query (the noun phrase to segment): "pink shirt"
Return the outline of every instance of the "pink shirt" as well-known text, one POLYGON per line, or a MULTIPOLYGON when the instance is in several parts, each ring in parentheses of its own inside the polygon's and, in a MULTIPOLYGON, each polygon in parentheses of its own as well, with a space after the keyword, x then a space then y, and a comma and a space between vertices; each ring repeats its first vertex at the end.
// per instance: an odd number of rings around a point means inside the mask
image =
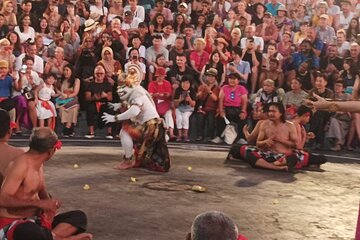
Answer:
POLYGON ((236 86, 236 87, 234 90, 229 87, 229 85, 226 85, 222 87, 222 89, 224 93, 224 98, 223 103, 224 107, 240 107, 242 103, 242 101, 241 97, 248 94, 248 92, 246 88, 240 85, 236 86))

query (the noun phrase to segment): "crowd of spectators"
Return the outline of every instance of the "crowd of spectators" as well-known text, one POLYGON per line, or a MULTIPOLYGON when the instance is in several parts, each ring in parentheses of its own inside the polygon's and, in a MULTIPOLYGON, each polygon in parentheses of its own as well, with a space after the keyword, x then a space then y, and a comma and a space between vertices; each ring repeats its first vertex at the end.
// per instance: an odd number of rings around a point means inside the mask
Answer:
MULTIPOLYGON (((75 136, 74 128, 78 123, 79 110, 85 111, 89 132, 84 137, 95 138, 95 129, 106 126, 106 138, 112 139, 119 129, 118 124, 109 124, 105 126, 100 117, 103 112, 114 113, 106 103, 119 101, 117 94, 118 76, 121 72, 127 73, 130 64, 138 64, 144 76, 141 85, 150 91, 160 115, 165 119, 170 139, 177 141, 197 141, 222 143, 221 136, 228 120, 235 123, 238 132, 237 143, 246 143, 242 129, 245 124, 254 124, 259 120, 256 113, 265 105, 272 102, 282 102, 286 108, 287 120, 295 118, 296 109, 307 99, 312 99, 314 93, 326 98, 340 100, 359 99, 360 28, 359 23, 360 5, 357 1, 343 0, 339 2, 310 0, 293 1, 289 0, 241 0, 177 0, 127 0, 48 0, 3 0, 0 5, 0 107, 8 111, 17 125, 16 133, 21 134, 21 128, 31 129, 36 126, 54 126, 57 120, 63 125, 62 133, 64 137, 75 136)), ((308 128, 314 135, 312 148, 322 148, 326 142, 332 143, 331 150, 350 149, 359 144, 360 134, 360 114, 315 111, 308 128)))

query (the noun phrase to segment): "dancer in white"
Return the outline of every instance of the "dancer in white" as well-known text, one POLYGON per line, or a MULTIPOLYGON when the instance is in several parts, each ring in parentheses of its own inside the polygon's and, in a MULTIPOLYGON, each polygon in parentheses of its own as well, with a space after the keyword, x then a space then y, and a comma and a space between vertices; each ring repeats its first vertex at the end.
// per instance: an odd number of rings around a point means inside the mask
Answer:
POLYGON ((162 172, 168 171, 170 167, 170 159, 168 149, 166 145, 165 135, 166 129, 164 128, 163 121, 158 114, 154 103, 150 95, 140 84, 142 77, 142 70, 136 65, 129 65, 128 73, 124 80, 120 79, 120 83, 117 91, 122 103, 109 104, 114 110, 118 110, 125 106, 127 109, 120 114, 116 115, 112 115, 104 113, 102 118, 106 123, 115 122, 122 122, 122 128, 120 132, 121 143, 125 153, 124 159, 117 167, 117 169, 126 169, 136 167, 143 167, 162 172))

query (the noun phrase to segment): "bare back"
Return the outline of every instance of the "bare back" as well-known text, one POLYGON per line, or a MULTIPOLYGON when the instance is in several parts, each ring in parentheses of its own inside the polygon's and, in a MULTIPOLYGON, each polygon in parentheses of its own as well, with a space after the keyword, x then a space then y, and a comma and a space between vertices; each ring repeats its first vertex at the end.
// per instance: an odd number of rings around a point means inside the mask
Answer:
POLYGON ((6 170, 10 162, 21 155, 25 153, 24 152, 23 150, 4 143, 5 144, 0 144, 0 168, 0 184, 2 183, 4 176, 6 170))
MULTIPOLYGON (((39 193, 44 187, 44 179, 43 168, 42 164, 36 163, 33 161, 32 156, 25 153, 12 161, 9 165, 5 172, 4 179, 1 187, 0 192, 1 197, 10 201, 10 197, 24 201, 37 200, 39 199, 39 193)), ((39 209, 31 207, 23 207, 21 208, 0 208, 0 217, 13 218, 22 218, 34 216, 39 214, 39 209)))

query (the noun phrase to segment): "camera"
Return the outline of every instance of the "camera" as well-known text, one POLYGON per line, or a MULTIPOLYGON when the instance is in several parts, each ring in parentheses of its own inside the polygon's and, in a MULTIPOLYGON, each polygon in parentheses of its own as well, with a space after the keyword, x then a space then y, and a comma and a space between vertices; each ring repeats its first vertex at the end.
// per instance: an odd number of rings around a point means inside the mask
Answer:
POLYGON ((234 64, 235 63, 231 62, 230 61, 229 66, 234 66, 234 64))
POLYGON ((215 46, 218 45, 218 40, 216 39, 215 38, 214 43, 215 46))
POLYGON ((21 73, 25 74, 27 70, 27 65, 22 65, 20 71, 21 73))
POLYGON ((134 60, 137 60, 138 58, 138 56, 132 56, 133 61, 134 60))

